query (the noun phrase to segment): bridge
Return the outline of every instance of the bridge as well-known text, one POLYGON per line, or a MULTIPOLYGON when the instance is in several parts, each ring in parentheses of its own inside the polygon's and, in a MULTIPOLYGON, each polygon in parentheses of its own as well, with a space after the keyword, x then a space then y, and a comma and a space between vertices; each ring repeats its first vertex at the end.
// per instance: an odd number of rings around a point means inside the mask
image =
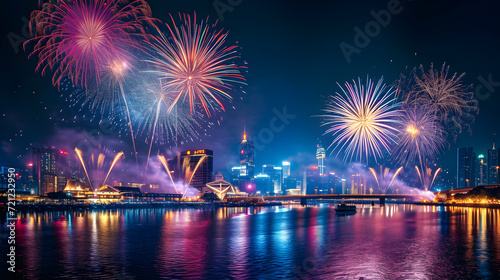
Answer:
POLYGON ((315 195, 312 194, 308 195, 288 195, 274 196, 254 197, 250 197, 247 199, 263 199, 268 200, 281 201, 300 200, 301 205, 307 205, 307 200, 316 199, 358 199, 375 200, 379 200, 381 205, 385 204, 386 199, 391 199, 407 201, 408 200, 413 202, 416 201, 422 201, 425 199, 423 197, 418 195, 396 194, 321 194, 315 195))

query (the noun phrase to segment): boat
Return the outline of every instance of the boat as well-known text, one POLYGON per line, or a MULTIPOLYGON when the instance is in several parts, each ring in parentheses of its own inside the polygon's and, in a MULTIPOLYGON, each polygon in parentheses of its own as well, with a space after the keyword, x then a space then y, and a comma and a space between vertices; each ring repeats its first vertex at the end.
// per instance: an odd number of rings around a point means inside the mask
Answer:
POLYGON ((356 206, 354 205, 348 205, 344 203, 340 203, 342 204, 338 204, 335 208, 335 211, 340 212, 356 212, 356 206))

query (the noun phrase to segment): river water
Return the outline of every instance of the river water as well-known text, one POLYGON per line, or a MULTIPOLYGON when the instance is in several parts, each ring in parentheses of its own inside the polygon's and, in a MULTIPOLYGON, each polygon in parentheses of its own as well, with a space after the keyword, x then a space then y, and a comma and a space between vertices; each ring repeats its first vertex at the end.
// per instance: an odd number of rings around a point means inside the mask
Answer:
MULTIPOLYGON (((317 207, 284 206, 280 207, 260 208, 179 209, 145 209, 20 213, 16 231, 16 268, 19 276, 29 279, 465 279, 494 278, 500 276, 500 209, 491 209, 387 204, 385 207, 358 204, 358 212, 353 215, 337 215, 332 205, 321 205, 317 207)), ((6 221, 2 220, 1 244, 3 259, 7 250, 7 232, 6 221)), ((1 275, 5 274, 7 268, 3 260, 1 275)))

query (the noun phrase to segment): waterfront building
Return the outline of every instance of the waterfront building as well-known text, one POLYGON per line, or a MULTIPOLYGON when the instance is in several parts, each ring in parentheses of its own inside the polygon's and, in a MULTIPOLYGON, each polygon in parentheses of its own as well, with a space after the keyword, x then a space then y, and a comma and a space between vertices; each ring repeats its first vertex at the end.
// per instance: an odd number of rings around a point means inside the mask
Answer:
POLYGON ((34 182, 37 187, 37 195, 45 195, 50 192, 55 192, 57 189, 56 160, 56 156, 57 152, 55 149, 47 147, 32 147, 33 171, 33 178, 34 182))
POLYGON ((240 156, 240 160, 239 162, 242 167, 244 166, 246 171, 245 176, 247 180, 251 180, 254 176, 255 165, 254 160, 254 142, 250 140, 247 139, 246 130, 244 129, 243 139, 241 143, 240 144, 239 150, 240 156))
POLYGON ((476 163, 477 163, 476 168, 476 186, 483 186, 487 185, 487 176, 488 166, 486 162, 485 161, 485 157, 483 154, 479 154, 481 155, 478 155, 476 163))
MULTIPOLYGON (((488 184, 498 184, 499 182, 499 151, 495 146, 495 140, 494 138, 492 149, 489 149, 488 152, 487 164, 488 172, 487 176, 488 184)), ((494 137, 495 139, 495 134, 494 137)))
POLYGON ((207 183, 213 181, 213 151, 206 149, 200 149, 198 150, 193 150, 181 152, 180 157, 180 161, 182 164, 182 174, 183 178, 190 177, 185 175, 190 175, 194 172, 190 185, 200 190, 205 187, 207 183))
POLYGON ((321 142, 318 145, 317 143, 316 157, 318 161, 318 165, 319 175, 322 176, 324 175, 326 171, 325 168, 325 163, 324 163, 326 155, 325 149, 322 147, 321 142))
POLYGON ((282 170, 283 184, 287 178, 291 175, 290 168, 291 163, 287 161, 283 161, 282 164, 282 170))
POLYGON ((456 188, 461 188, 470 187, 474 186, 476 181, 475 178, 476 156, 471 147, 466 148, 457 148, 457 183, 456 188))
POLYGON ((265 196, 269 195, 274 194, 274 184, 270 176, 266 174, 259 174, 254 177, 254 180, 256 192, 256 193, 265 196))

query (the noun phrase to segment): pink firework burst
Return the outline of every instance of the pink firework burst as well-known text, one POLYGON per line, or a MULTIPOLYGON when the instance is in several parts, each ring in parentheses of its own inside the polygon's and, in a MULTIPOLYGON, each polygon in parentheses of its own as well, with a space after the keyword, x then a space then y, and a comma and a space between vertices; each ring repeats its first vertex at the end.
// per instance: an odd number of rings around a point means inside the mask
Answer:
POLYGON ((180 99, 188 98, 192 115, 197 100, 200 102, 206 113, 210 117, 210 112, 219 109, 224 110, 223 99, 231 100, 232 98, 229 92, 234 87, 234 83, 244 84, 245 79, 240 71, 242 67, 231 62, 239 57, 236 45, 226 46, 225 42, 229 33, 222 30, 216 30, 214 25, 210 26, 206 22, 197 23, 196 15, 192 18, 188 15, 179 15, 182 23, 178 26, 172 17, 172 25, 165 24, 168 32, 164 33, 157 27, 158 34, 150 37, 147 43, 151 46, 152 54, 148 61, 159 75, 162 82, 162 89, 169 94, 176 95, 168 110, 169 113, 180 99))
POLYGON ((76 85, 86 87, 91 80, 98 84, 103 70, 107 70, 114 61, 129 61, 132 56, 131 50, 139 46, 132 37, 143 33, 142 21, 150 19, 151 13, 149 5, 143 0, 56 0, 55 3, 46 3, 42 5, 40 10, 32 11, 30 23, 30 30, 34 37, 26 42, 24 46, 34 43, 34 48, 29 57, 37 55, 39 60, 36 71, 40 71, 43 76, 49 68, 53 73, 52 84, 59 86, 62 78, 67 77, 76 85))

